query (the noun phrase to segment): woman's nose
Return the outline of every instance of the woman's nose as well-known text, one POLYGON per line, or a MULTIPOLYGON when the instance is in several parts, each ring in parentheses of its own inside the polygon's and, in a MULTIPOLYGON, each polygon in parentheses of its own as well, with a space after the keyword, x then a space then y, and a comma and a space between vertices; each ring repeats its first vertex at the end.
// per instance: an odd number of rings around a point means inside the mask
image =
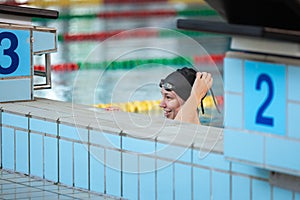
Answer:
POLYGON ((164 99, 162 99, 159 105, 161 108, 165 108, 166 106, 164 99))

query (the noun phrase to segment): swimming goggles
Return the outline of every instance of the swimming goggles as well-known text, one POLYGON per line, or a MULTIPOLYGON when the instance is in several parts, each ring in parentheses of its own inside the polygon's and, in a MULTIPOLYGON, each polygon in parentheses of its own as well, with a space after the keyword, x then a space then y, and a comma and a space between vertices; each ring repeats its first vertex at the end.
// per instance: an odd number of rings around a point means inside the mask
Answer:
POLYGON ((164 79, 161 79, 159 86, 164 88, 165 90, 169 91, 173 91, 175 88, 175 86, 170 83, 166 82, 164 82, 164 79))

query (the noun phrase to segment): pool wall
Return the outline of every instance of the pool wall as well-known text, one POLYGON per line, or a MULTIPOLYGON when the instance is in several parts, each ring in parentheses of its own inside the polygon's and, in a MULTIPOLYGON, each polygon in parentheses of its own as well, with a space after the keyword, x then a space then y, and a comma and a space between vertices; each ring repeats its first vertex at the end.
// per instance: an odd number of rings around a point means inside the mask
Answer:
POLYGON ((242 162, 277 172, 299 176, 300 174, 300 160, 298 155, 300 144, 297 120, 300 116, 300 104, 299 91, 296 86, 300 84, 298 76, 300 75, 300 60, 295 58, 291 58, 250 53, 236 52, 228 52, 225 61, 224 67, 225 105, 226 110, 224 119, 225 127, 224 153, 226 158, 242 162), (261 116, 259 111, 263 111, 261 116), (270 101, 267 101, 269 97, 270 101))
POLYGON ((50 180, 56 183, 76 187, 129 199, 300 199, 300 194, 289 190, 274 186, 269 183, 270 171, 242 163, 230 161, 225 158, 223 151, 223 130, 218 128, 176 123, 168 120, 164 122, 160 119, 154 119, 150 127, 142 128, 128 122, 128 116, 137 123, 149 120, 146 116, 123 112, 113 113, 87 106, 79 105, 45 99, 36 99, 35 101, 25 102, 1 103, 1 164, 2 168, 50 180), (166 152, 160 151, 167 148, 166 152))

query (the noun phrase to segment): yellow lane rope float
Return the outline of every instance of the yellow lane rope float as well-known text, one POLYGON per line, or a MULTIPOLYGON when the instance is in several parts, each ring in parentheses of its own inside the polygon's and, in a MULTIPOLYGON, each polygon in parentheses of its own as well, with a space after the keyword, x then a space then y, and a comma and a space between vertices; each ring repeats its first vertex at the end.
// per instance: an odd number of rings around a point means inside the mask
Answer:
MULTIPOLYGON (((127 112, 131 112, 142 113, 152 111, 157 111, 161 110, 160 106, 159 108, 160 100, 144 100, 142 101, 135 101, 123 103, 112 103, 104 104, 102 103, 94 105, 95 107, 100 108, 106 108, 111 107, 113 106, 118 107, 123 111, 127 112)), ((213 96, 206 96, 206 97, 203 101, 203 106, 206 108, 214 108, 214 103, 212 97, 213 96)), ((216 100, 218 105, 221 106, 223 105, 223 97, 221 96, 217 96, 219 97, 215 97, 215 101, 216 100)))

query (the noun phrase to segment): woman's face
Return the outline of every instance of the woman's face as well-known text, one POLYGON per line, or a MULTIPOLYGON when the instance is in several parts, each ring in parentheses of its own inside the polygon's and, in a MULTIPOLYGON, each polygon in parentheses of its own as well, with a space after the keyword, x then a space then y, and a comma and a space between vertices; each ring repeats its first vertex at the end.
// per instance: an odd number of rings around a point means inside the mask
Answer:
POLYGON ((179 111, 184 102, 174 91, 168 91, 163 88, 161 89, 162 99, 160 105, 160 106, 164 111, 164 115, 165 117, 170 119, 174 119, 179 111))

